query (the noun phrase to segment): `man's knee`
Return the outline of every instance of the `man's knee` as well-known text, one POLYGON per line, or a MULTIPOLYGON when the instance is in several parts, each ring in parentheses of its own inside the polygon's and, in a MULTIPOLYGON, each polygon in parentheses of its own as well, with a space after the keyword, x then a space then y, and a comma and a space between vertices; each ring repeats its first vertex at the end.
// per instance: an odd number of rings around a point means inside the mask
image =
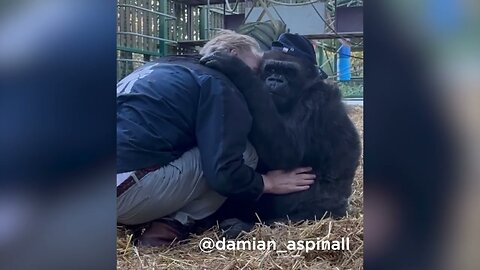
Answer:
MULTIPOLYGON (((194 218, 201 218, 214 212, 223 204, 225 198, 218 194, 212 195, 214 192, 208 186, 206 179, 204 178, 201 166, 201 158, 198 148, 194 148, 184 153, 180 158, 161 168, 146 175, 137 183, 126 191, 121 198, 117 198, 117 214, 118 222, 126 224, 135 224, 145 222, 173 214, 183 208, 186 212, 194 218), (196 200, 202 201, 197 206, 190 209, 191 203, 196 200)), ((249 142, 243 156, 246 165, 256 169, 258 161, 258 157, 255 150, 249 142)))

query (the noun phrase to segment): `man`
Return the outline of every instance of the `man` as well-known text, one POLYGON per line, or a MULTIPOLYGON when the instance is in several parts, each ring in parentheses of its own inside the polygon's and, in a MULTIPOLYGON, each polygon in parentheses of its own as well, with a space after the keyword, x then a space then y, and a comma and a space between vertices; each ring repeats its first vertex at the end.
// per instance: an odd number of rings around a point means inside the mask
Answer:
MULTIPOLYGON (((255 151, 246 140, 251 127, 252 119, 242 95, 225 76, 198 63, 200 56, 192 57, 173 56, 144 65, 118 83, 117 90, 117 222, 126 225, 139 225, 147 230, 137 239, 139 244, 156 246, 169 243, 173 240, 186 238, 192 223, 213 214, 223 203, 227 197, 250 201, 258 199, 263 193, 284 194, 308 189, 316 175, 309 174, 310 168, 300 168, 291 172, 273 171, 262 176, 254 171, 257 160, 255 151)), ((209 54, 215 51, 223 51, 239 57, 252 69, 257 68, 262 55, 258 44, 253 38, 228 31, 208 42, 199 53, 209 54)))

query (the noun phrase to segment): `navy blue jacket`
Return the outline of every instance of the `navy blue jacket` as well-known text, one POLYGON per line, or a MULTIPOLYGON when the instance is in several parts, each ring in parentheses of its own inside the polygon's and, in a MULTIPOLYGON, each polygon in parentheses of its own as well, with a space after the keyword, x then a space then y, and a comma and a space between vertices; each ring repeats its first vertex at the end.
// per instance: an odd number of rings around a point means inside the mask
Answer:
POLYGON ((178 158, 185 152, 198 145, 200 152, 203 171, 210 186, 224 196, 250 200, 258 199, 263 191, 263 181, 260 174, 244 164, 243 157, 252 121, 247 105, 242 95, 237 89, 223 74, 198 64, 198 57, 185 57, 175 56, 165 58, 159 61, 148 63, 127 76, 117 84, 117 173, 126 172, 158 165, 163 166, 178 158))

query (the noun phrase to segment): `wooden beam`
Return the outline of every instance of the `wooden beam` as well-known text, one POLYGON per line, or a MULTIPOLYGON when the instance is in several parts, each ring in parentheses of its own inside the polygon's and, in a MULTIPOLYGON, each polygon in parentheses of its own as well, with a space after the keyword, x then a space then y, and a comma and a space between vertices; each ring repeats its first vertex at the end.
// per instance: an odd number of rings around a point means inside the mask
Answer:
MULTIPOLYGON (((193 6, 203 5, 207 5, 207 0, 178 0, 174 1, 177 2, 193 6)), ((216 4, 220 4, 224 3, 224 0, 210 0, 210 5, 216 4)), ((239 0, 240 2, 244 2, 246 0, 239 0)))
POLYGON ((354 33, 337 33, 339 34, 331 33, 318 34, 310 35, 306 35, 304 36, 310 39, 332 39, 351 38, 358 38, 363 37, 363 32, 356 32, 354 33))

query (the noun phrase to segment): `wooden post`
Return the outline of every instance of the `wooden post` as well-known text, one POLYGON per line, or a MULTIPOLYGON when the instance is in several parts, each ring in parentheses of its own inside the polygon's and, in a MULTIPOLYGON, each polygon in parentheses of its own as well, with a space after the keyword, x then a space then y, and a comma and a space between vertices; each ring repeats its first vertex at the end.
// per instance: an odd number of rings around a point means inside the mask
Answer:
POLYGON ((206 33, 207 29, 207 25, 208 21, 207 14, 208 10, 204 7, 201 7, 200 10, 200 26, 199 28, 200 40, 206 39, 207 37, 206 33))
POLYGON ((324 60, 324 50, 322 46, 317 45, 318 57, 318 65, 321 66, 323 64, 324 60))
MULTIPOLYGON (((152 23, 153 19, 152 21, 153 14, 149 12, 144 12, 144 23, 143 28, 144 34, 150 36, 151 36, 156 34, 151 33, 152 23)), ((146 50, 151 52, 153 49, 153 45, 154 41, 151 39, 146 39, 144 40, 147 46, 145 46, 146 50)), ((146 0, 144 4, 146 9, 152 10, 151 2, 150 0, 146 0)), ((147 57, 145 54, 143 58, 147 57)))
MULTIPOLYGON (((165 17, 161 16, 159 22, 160 20, 159 31, 159 37, 162 38, 168 38, 168 30, 167 21, 165 17)), ((163 56, 168 54, 168 49, 167 45, 165 41, 159 41, 159 53, 163 56)), ((159 11, 163 13, 168 13, 168 4, 167 0, 159 0, 159 11)))
POLYGON ((193 21, 192 8, 194 8, 190 5, 187 5, 187 30, 188 40, 193 40, 193 34, 192 25, 193 21))
MULTIPOLYGON (((153 28, 153 33, 151 34, 156 35, 158 32, 159 34, 158 29, 160 16, 158 15, 156 15, 154 20, 152 20, 153 28)), ((152 6, 152 10, 157 11, 159 11, 159 8, 158 1, 154 1, 154 5, 152 6)), ((159 49, 157 45, 157 43, 156 41, 151 43, 153 43, 152 51, 157 52, 158 52, 159 49)))

